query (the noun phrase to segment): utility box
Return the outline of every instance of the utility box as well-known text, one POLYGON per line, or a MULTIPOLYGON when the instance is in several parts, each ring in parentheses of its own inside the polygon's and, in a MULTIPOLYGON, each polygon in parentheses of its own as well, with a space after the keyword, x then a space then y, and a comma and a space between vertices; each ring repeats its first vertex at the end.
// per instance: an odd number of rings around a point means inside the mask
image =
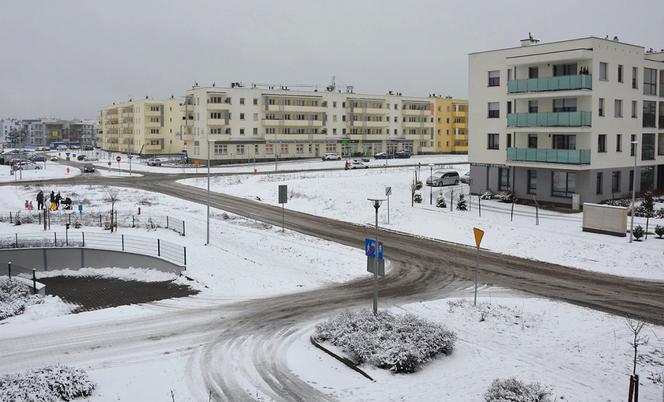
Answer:
POLYGON ((605 234, 616 236, 625 237, 627 230, 627 224, 628 208, 616 206, 588 203, 583 203, 583 219, 582 230, 586 232, 605 234))

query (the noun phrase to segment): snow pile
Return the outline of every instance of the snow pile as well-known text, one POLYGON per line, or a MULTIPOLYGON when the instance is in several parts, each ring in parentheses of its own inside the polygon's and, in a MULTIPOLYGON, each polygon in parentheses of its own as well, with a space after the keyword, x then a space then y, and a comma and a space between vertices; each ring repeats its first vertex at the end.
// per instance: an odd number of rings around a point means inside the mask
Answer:
POLYGON ((66 269, 46 271, 38 273, 38 278, 44 278, 64 276, 69 277, 94 277, 116 279, 127 281, 152 282, 162 282, 174 280, 178 278, 177 274, 170 272, 165 272, 152 269, 140 268, 120 268, 115 267, 111 268, 94 268, 66 269))
POLYGON ((448 300, 448 312, 452 314, 457 313, 464 315, 466 319, 482 322, 487 321, 518 325, 523 329, 530 328, 534 326, 542 321, 542 316, 531 313, 526 314, 520 309, 499 304, 492 304, 488 302, 480 302, 475 306, 470 300, 464 299, 448 300))
POLYGON ((545 387, 538 383, 527 384, 515 378, 509 378, 505 380, 495 379, 485 394, 484 397, 485 402, 550 402, 550 391, 545 387))
POLYGON ((15 374, 0 376, 0 401, 32 401, 36 402, 67 401, 80 397, 90 396, 95 388, 95 384, 90 379, 85 371, 68 366, 54 365, 15 374))
POLYGON ((29 288, 20 282, 4 277, 0 277, 0 320, 17 315, 22 314, 28 306, 41 303, 43 298, 39 295, 32 295, 29 288))
POLYGON ((386 369, 399 373, 412 373, 439 354, 448 355, 452 353, 456 339, 456 335, 439 324, 433 323, 419 318, 413 314, 406 314, 398 315, 385 311, 380 312, 375 317, 368 309, 356 312, 344 312, 333 318, 316 326, 314 336, 317 341, 328 342, 340 348, 358 363, 366 362, 379 368, 386 369))

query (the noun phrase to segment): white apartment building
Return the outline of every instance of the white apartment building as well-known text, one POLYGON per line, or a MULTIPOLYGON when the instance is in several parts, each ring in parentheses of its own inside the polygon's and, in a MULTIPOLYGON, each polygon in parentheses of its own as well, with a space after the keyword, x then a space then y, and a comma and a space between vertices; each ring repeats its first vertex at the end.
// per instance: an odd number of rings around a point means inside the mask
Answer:
POLYGON ((644 47, 632 45, 613 40, 589 37, 549 43, 539 43, 531 38, 518 47, 469 54, 469 156, 473 193, 512 191, 517 197, 570 206, 576 198, 581 203, 624 197, 631 193, 634 158, 637 158, 636 190, 640 192, 649 190, 664 191, 664 52, 646 51, 644 47), (639 143, 633 148, 632 141, 639 143))
POLYGON ((22 121, 18 119, 10 118, 0 120, 0 143, 8 142, 8 137, 11 132, 16 130, 20 130, 23 126, 22 121))
POLYGON ((340 91, 332 88, 322 91, 298 91, 281 88, 252 86, 247 88, 234 83, 230 88, 208 87, 194 87, 187 92, 183 108, 185 123, 184 131, 187 152, 190 159, 203 161, 207 160, 209 144, 211 164, 239 161, 285 159, 318 157, 330 152, 346 155, 373 155, 379 152, 407 151, 412 153, 435 152, 433 102, 432 98, 405 97, 400 94, 374 95, 356 94, 350 89, 340 91))

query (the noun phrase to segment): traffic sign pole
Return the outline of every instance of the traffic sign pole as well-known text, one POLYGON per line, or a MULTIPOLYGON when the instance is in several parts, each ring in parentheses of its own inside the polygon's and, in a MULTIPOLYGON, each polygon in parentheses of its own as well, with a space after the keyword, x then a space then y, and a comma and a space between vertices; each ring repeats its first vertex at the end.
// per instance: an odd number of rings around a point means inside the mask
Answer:
POLYGON ((478 284, 479 274, 479 257, 480 245, 484 234, 483 230, 477 228, 473 228, 474 235, 476 244, 476 259, 474 287, 474 306, 478 305, 477 304, 478 284))

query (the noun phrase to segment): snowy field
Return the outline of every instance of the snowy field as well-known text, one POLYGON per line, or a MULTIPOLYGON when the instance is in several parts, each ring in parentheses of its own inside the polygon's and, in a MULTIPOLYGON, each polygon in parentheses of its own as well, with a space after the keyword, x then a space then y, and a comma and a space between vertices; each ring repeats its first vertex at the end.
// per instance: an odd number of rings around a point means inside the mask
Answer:
MULTIPOLYGON (((484 291, 476 309, 472 303, 472 297, 408 304, 392 310, 396 312, 408 312, 444 325, 459 336, 453 354, 438 358, 414 374, 392 374, 388 371, 365 366, 360 367, 377 381, 371 382, 313 346, 309 341, 315 323, 301 326, 285 343, 293 343, 286 353, 289 367, 302 379, 322 392, 343 401, 482 401, 483 394, 495 378, 515 377, 528 382, 540 382, 550 388, 555 401, 626 401, 633 356, 630 338, 634 336, 624 319, 568 304, 542 299, 509 296, 495 288, 484 291)), ((664 385, 664 327, 646 326, 642 333, 650 338, 650 342, 641 348, 637 372, 640 376, 640 401, 660 402, 664 385)))
MULTIPOLYGON (((319 157, 315 159, 280 161, 249 163, 233 164, 211 167, 211 173, 252 173, 255 167, 257 172, 265 172, 343 168, 345 161, 322 161, 319 157)), ((467 155, 415 155, 408 159, 396 159, 382 160, 371 159, 367 166, 394 166, 422 164, 422 165, 459 162, 467 162, 467 155)), ((192 167, 182 167, 165 159, 161 167, 147 166, 147 159, 139 159, 135 157, 132 161, 132 171, 141 172, 164 173, 207 173, 207 169, 203 167, 198 168, 192 167)), ((125 154, 112 153, 110 160, 112 163, 111 168, 117 170, 116 156, 121 156, 120 169, 129 171, 129 162, 125 154)), ((101 167, 106 167, 109 160, 107 153, 101 152, 102 158, 94 164, 101 167)))
MULTIPOLYGON (((582 213, 568 214, 539 210, 539 225, 536 225, 535 208, 519 205, 515 205, 513 221, 510 221, 510 205, 494 201, 482 201, 482 217, 478 214, 477 197, 472 197, 470 211, 450 211, 450 196, 454 191, 455 201, 461 191, 468 195, 468 185, 433 188, 433 204, 441 192, 447 201, 447 209, 442 209, 429 205, 430 187, 424 187, 421 191, 423 202, 411 207, 410 186, 414 176, 414 168, 396 168, 355 171, 306 172, 274 175, 219 177, 212 178, 211 190, 221 192, 277 205, 278 198, 277 189, 279 184, 287 184, 289 193, 287 208, 350 222, 373 224, 375 212, 366 199, 370 197, 385 198, 385 186, 391 186, 390 209, 390 224, 387 223, 387 204, 381 206, 379 224, 385 228, 474 246, 472 227, 478 227, 486 231, 482 247, 498 252, 590 270, 620 275, 664 280, 664 241, 650 235, 648 240, 629 244, 626 238, 587 233, 581 231, 582 213)), ((184 179, 182 183, 204 188, 207 179, 184 179)), ((650 219, 650 231, 658 224, 664 225, 663 220, 650 219)), ((429 168, 422 168, 421 177, 424 182, 429 175, 429 168)), ((463 174, 467 170, 467 165, 459 165, 454 168, 463 174)), ((635 218, 636 223, 645 226, 645 219, 635 218)))
POLYGON ((43 162, 37 162, 43 169, 33 169, 16 172, 17 176, 11 174, 11 167, 8 165, 0 165, 0 182, 17 182, 30 180, 47 179, 56 179, 72 177, 82 174, 78 168, 69 167, 52 162, 46 162, 46 168, 43 168, 44 164, 43 162))

